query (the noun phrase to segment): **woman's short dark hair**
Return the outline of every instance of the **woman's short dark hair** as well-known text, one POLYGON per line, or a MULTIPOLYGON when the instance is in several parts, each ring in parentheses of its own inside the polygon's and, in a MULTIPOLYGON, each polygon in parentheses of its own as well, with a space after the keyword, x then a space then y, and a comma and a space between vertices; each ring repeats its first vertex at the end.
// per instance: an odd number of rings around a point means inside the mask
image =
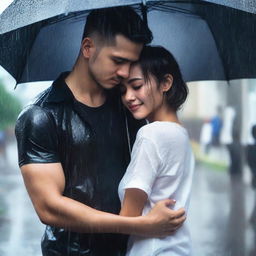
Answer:
POLYGON ((142 19, 135 11, 134 9, 128 6, 121 6, 119 7, 115 7, 92 10, 88 16, 87 15, 87 20, 85 25, 83 34, 83 38, 90 36, 94 33, 98 33, 98 35, 102 37, 104 41, 111 42, 114 40, 116 35, 120 34, 124 36, 134 42, 137 43, 147 44, 151 42, 153 38, 152 33, 145 22, 142 19))
POLYGON ((142 71, 145 81, 149 81, 150 75, 153 75, 159 85, 166 79, 166 74, 171 74, 173 78, 173 83, 171 88, 166 93, 166 97, 167 103, 171 109, 177 111, 185 101, 187 97, 188 93, 188 88, 182 77, 179 66, 174 57, 170 52, 163 47, 159 46, 145 46, 142 51, 140 57, 139 61, 137 62, 141 67, 142 71))

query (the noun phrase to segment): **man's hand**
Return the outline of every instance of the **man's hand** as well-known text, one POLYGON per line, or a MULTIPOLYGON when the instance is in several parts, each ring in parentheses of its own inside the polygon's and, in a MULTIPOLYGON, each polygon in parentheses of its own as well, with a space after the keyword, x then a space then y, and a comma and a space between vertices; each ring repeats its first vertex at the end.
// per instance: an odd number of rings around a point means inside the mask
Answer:
POLYGON ((183 208, 182 208, 178 210, 173 210, 169 208, 169 206, 175 204, 174 200, 167 199, 165 200, 159 201, 153 208, 145 217, 146 219, 147 217, 148 226, 147 224, 144 231, 143 229, 143 236, 154 237, 164 237, 172 234, 183 224, 186 219, 185 213, 185 209, 183 208))

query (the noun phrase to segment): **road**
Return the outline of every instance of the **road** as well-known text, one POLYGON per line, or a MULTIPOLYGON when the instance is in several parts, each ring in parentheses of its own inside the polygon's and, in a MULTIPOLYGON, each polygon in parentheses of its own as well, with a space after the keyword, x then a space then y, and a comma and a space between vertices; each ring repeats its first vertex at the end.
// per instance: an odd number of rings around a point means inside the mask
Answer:
POLYGON ((0 164, 0 256, 13 256, 17 255, 22 256, 41 256, 40 246, 40 242, 44 227, 38 219, 28 196, 17 164, 16 143, 11 143, 7 148, 7 158, 5 162, 1 159, 0 164))

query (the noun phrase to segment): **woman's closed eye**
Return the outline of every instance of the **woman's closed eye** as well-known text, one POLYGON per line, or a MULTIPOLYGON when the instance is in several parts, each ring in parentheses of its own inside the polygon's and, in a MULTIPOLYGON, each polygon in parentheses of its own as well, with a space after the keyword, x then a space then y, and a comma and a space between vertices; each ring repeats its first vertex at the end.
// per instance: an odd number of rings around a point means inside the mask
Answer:
POLYGON ((143 85, 141 84, 139 85, 133 85, 132 87, 134 91, 135 89, 135 91, 140 89, 143 85))

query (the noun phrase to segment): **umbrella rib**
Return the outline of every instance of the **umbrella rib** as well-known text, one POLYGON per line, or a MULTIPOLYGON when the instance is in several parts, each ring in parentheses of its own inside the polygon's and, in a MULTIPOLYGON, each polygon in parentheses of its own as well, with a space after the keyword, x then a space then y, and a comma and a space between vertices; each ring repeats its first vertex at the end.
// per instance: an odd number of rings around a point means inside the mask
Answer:
MULTIPOLYGON (((150 11, 154 10, 166 12, 177 12, 197 17, 200 17, 200 15, 196 14, 196 13, 186 9, 179 7, 173 6, 170 4, 177 3, 193 3, 190 1, 173 1, 166 3, 168 2, 163 1, 160 1, 151 3, 148 4, 148 10, 150 11)), ((203 3, 199 3, 197 4, 201 4, 203 3)))
MULTIPOLYGON (((83 18, 86 17, 91 10, 83 10, 85 11, 71 12, 67 14, 63 14, 50 18, 46 20, 45 19, 45 24, 54 24, 59 22, 60 21, 61 21, 76 17, 79 19, 79 18, 83 18)), ((141 12, 140 6, 138 5, 131 5, 137 12, 141 12)))
POLYGON ((200 18, 200 15, 197 14, 193 12, 189 11, 188 10, 176 7, 172 7, 170 6, 166 7, 162 6, 163 7, 155 7, 151 10, 155 10, 165 12, 172 12, 176 13, 175 12, 184 14, 186 15, 200 18))

